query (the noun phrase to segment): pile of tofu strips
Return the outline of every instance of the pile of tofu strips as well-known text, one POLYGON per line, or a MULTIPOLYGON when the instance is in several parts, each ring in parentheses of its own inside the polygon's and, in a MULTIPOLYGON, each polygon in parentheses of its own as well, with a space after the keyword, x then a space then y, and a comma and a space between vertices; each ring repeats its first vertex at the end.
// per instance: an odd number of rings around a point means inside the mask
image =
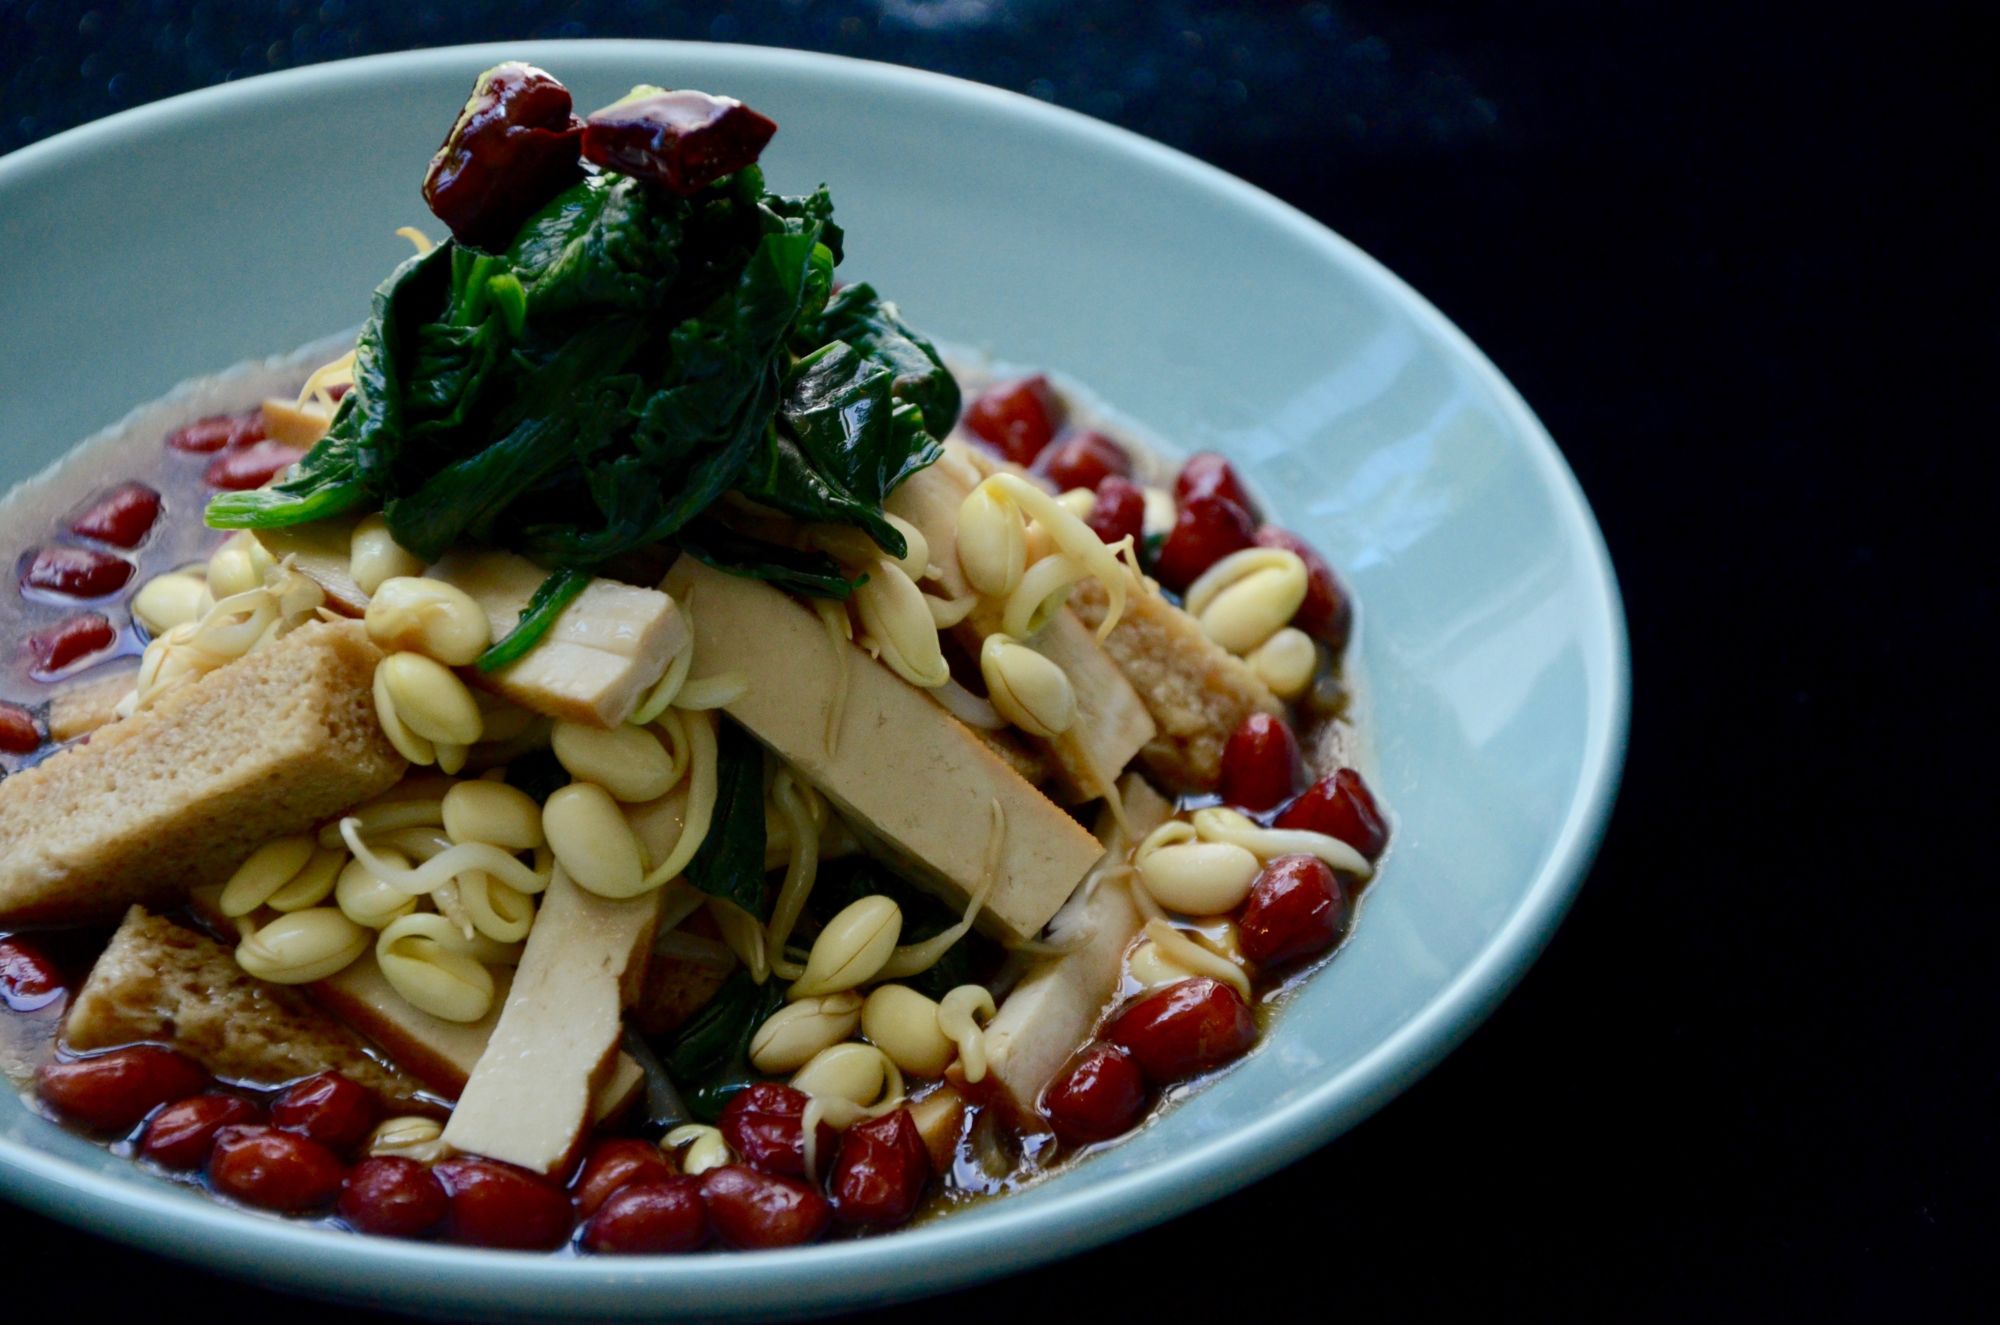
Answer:
MULTIPOLYGON (((356 1076, 396 1107, 451 1111, 444 1139, 455 1148, 554 1173, 570 1163, 591 1124, 628 1106, 644 1086, 642 1069, 619 1047, 635 1006, 698 1006, 720 978, 654 952, 661 894, 614 902, 583 891, 557 872, 503 996, 479 1023, 447 1024, 404 1003, 369 956, 306 988, 264 984, 238 969, 225 945, 155 913, 207 905, 238 864, 269 838, 314 830, 360 802, 423 786, 379 731, 369 691, 378 652, 357 619, 367 601, 348 571, 349 527, 335 522, 264 535, 270 551, 321 583, 337 617, 306 626, 0 783, 0 925, 122 923, 69 1010, 63 1038, 76 1051, 142 1040, 172 1042, 224 1078, 269 1086, 331 1068, 356 1076)), ((856 645, 835 645, 814 610, 776 589, 681 557, 656 588, 596 579, 533 650, 496 675, 466 677, 542 714, 609 728, 625 720, 670 658, 692 641, 694 677, 740 671, 749 685, 725 712, 823 793, 864 842, 913 882, 962 907, 982 880, 992 804, 1005 822, 1000 866, 977 923, 1005 944, 1053 932, 1067 942, 1014 985, 987 1031, 991 1076, 1000 1095, 1027 1110, 1112 998, 1139 914, 1119 875, 1078 886, 1172 812, 1165 794, 1213 787, 1225 737, 1246 714, 1280 709, 1267 688, 1157 592, 1138 592, 1101 642, 1106 595, 1090 581, 1033 641, 1069 675, 1080 705, 1076 725, 1053 739, 971 729, 856 645), (1124 817, 1095 810, 1096 833, 1078 818, 1116 788, 1124 817)), ((892 494, 890 510, 924 532, 935 566, 956 575, 955 512, 990 463, 957 444, 892 494)), ((426 573, 461 586, 487 609, 496 639, 516 621, 544 572, 510 553, 455 551, 426 573)), ((658 858, 659 817, 632 806, 631 823, 658 858)), ((954 629, 970 647, 997 625, 975 615, 954 629)))

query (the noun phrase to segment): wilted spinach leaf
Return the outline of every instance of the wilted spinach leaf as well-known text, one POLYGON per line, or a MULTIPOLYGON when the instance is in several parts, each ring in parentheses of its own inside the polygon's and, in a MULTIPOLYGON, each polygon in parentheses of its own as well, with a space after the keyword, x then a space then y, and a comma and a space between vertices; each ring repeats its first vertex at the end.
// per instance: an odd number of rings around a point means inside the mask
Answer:
POLYGON ((760 921, 768 917, 764 859, 766 839, 763 797, 763 748, 730 718, 721 719, 717 735, 717 794, 709 830, 685 871, 688 882, 708 895, 728 900, 760 921))

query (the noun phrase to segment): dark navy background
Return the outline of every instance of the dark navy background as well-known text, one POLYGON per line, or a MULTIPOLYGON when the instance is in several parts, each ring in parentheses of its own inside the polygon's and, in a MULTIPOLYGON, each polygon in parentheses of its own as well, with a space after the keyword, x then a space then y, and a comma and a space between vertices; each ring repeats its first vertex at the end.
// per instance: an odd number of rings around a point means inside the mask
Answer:
MULTIPOLYGON (((1170 1225, 1032 1275, 878 1317, 1007 1321, 1073 1314, 1143 1322, 1357 1317, 1934 1318, 1971 1315, 1996 1285, 1994 803, 1990 758, 1995 611, 1992 209, 1994 73, 1969 5, 1418 4, 1119 4, 1090 0, 802 0, 764 5, 599 3, 64 4, 0 0, 0 152, 162 95, 305 63, 417 46, 518 37, 641 35, 785 44, 899 62, 991 82, 1128 126, 1219 164, 1322 218, 1410 280, 1481 343, 1549 424, 1597 509, 1623 580, 1635 651, 1635 718, 1626 786, 1594 876, 1547 955, 1485 1028, 1401 1100, 1304 1163, 1170 1225)), ((133 1320, 176 1309, 302 1322, 348 1317, 120 1250, 2 1209, 11 1291, 43 1279, 92 1316, 133 1320)))

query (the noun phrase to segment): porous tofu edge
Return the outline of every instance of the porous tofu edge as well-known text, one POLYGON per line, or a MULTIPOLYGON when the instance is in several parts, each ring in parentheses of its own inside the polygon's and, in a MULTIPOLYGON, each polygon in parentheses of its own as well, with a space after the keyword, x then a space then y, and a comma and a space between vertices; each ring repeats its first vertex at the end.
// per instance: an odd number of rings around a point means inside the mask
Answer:
MULTIPOLYGON (((392 1063, 420 1081, 426 1090, 446 1101, 457 1100, 485 1048, 514 978, 512 968, 494 967, 495 1005, 486 1016, 472 1023, 448 1022, 417 1009, 398 994, 383 975, 371 949, 337 974, 305 987, 315 1003, 376 1046, 392 1063)), ((622 1051, 610 1077, 593 1099, 593 1118, 598 1121, 624 1108, 643 1081, 643 1068, 622 1051)), ((217 934, 231 934, 234 925, 218 908, 220 885, 193 890, 191 907, 217 934)))
POLYGON ((1124 865, 1136 841, 1172 816, 1173 807, 1138 774, 1129 774, 1118 783, 1133 836, 1128 837, 1106 810, 1096 826, 1105 848, 1103 858, 1072 903, 1054 922, 1052 937, 1059 942, 1065 934, 1088 933, 1079 946, 1059 956, 1043 959, 1019 981, 984 1032, 991 1078, 1020 1116, 1032 1116, 1043 1091, 1072 1054, 1090 1037, 1106 1004, 1119 988, 1125 952, 1143 919, 1131 895, 1129 878, 1100 877, 1124 865))

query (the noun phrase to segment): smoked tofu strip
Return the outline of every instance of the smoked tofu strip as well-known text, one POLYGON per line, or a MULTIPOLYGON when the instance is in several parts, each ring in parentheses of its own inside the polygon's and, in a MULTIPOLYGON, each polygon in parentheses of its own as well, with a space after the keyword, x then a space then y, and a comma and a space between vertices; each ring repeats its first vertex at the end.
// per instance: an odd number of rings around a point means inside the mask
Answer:
POLYGON ((298 990, 257 980, 241 970, 227 946, 133 906, 77 993, 63 1030, 67 1046, 81 1052, 144 1041, 167 1044, 191 1056, 220 1078, 275 1087, 326 1070, 338 1071, 370 1089, 396 1108, 410 1107, 426 1083, 372 1056, 361 1037, 298 990))
MULTIPOLYGON (((1065 799, 1078 804, 1102 797, 1135 756, 1156 734, 1155 721, 1127 678, 1073 613, 1064 610, 1027 644, 1059 666, 1068 677, 1077 700, 1077 719, 1067 732, 1031 744, 1045 753, 1065 799)), ((910 477, 889 497, 888 509, 918 527, 928 543, 937 588, 949 599, 969 594, 956 555, 956 528, 959 506, 983 476, 972 449, 953 443, 940 461, 910 477)), ((983 601, 953 634, 975 658, 982 640, 1001 629, 1001 605, 983 601)))
POLYGON ((1029 784, 930 697, 851 644, 844 665, 829 655, 830 641, 817 614, 770 585, 717 571, 684 556, 669 573, 666 585, 678 600, 689 603, 696 634, 693 676, 742 673, 749 688, 725 710, 801 772, 855 824, 902 858, 912 877, 959 905, 978 887, 984 870, 994 802, 1000 805, 1004 834, 999 873, 980 920, 1003 941, 1034 936, 1069 896, 1102 849, 1083 827, 1029 784), (845 678, 841 727, 830 754, 826 729, 837 686, 845 678))
MULTIPOLYGON (((307 987, 313 1002, 383 1051, 395 1065, 416 1078, 427 1091, 446 1100, 456 1100, 483 1053, 511 985, 514 971, 506 967, 491 968, 495 983, 495 1003, 488 1015, 472 1023, 451 1023, 416 1009, 387 983, 371 948, 340 972, 307 987)), ((593 1112, 600 1119, 627 1105, 643 1079, 643 1069, 622 1052, 612 1078, 594 1099, 593 1112)), ((189 901, 195 914, 218 932, 226 933, 236 924, 219 910, 220 885, 197 888, 189 901)), ((252 918, 259 926, 275 918, 275 912, 264 911, 252 918)), ((414 794, 422 780, 406 779, 396 791, 409 787, 414 794)))
MULTIPOLYGON (((466 678, 529 709, 553 717, 610 729, 623 722, 689 636, 686 621, 670 598, 658 591, 599 577, 594 579, 557 619, 547 635, 516 663, 490 676, 466 668, 466 678)), ((519 555, 491 550, 453 550, 425 573, 461 588, 486 610, 496 641, 512 629, 548 572, 519 555)), ((258 536, 274 557, 293 556, 295 568, 322 585, 335 609, 359 616, 369 600, 352 578, 348 551, 354 521, 334 520, 294 528, 259 531, 258 536)))
MULTIPOLYGON (((659 679, 671 657, 686 645, 689 635, 687 620, 667 594, 598 577, 559 615, 545 637, 518 661, 490 676, 469 674, 472 679, 523 706, 552 717, 607 728, 617 727, 634 711, 644 691, 659 679)), ((426 572, 464 590, 486 609, 496 641, 511 630, 548 572, 521 557, 501 552, 454 550, 426 572)))
MULTIPOLYGON (((1120 986, 1125 951, 1144 920, 1132 897, 1130 878, 1097 879, 1093 890, 1056 919, 1054 940, 1060 942, 1066 933, 1088 932, 1080 946, 1059 956, 1043 959, 1019 981, 984 1032, 991 1076, 1022 1114, 1032 1114, 1044 1089, 1074 1052, 1089 1039, 1104 1008, 1120 986)), ((1134 836, 1127 838, 1107 809, 1097 825, 1105 848, 1099 872, 1122 867, 1136 841, 1172 816, 1173 807, 1141 777, 1129 774, 1118 783, 1134 836)))
MULTIPOLYGON (((1168 789, 1177 792, 1212 791, 1219 781, 1222 750, 1230 734, 1251 713, 1281 714, 1281 703, 1247 665, 1210 640, 1193 618, 1161 596, 1156 589, 1128 594, 1124 613, 1102 645, 1150 710, 1158 732, 1138 754, 1141 765, 1168 789)), ((1107 594, 1095 580, 1077 583, 1069 604, 1082 624, 1095 632, 1108 610, 1107 594)))
MULTIPOLYGON (((398 994, 383 975, 371 950, 335 976, 311 986, 313 998, 350 1026, 364 1034, 434 1093, 448 1100, 458 1100, 486 1048, 510 990, 514 971, 495 967, 495 1007, 476 1023, 450 1023, 419 1010, 398 994)), ((593 1122, 623 1109, 643 1083, 643 1068, 621 1051, 610 1075, 592 1098, 593 1122)))
POLYGON ((181 901, 195 885, 225 880, 254 849, 274 837, 306 831, 337 812, 389 789, 406 767, 379 728, 371 692, 372 671, 380 656, 358 622, 310 624, 167 695, 155 707, 97 730, 88 743, 69 747, 0 783, 0 923, 73 923, 114 919, 132 904, 161 905, 181 901))
POLYGON ((663 900, 660 890, 630 900, 605 900, 578 887, 558 866, 543 900, 500 1017, 443 1133, 444 1142, 459 1151, 494 1158, 546 1174, 561 1172, 575 1157, 591 1117, 594 1096, 617 1071, 623 1009, 641 979, 663 900))

